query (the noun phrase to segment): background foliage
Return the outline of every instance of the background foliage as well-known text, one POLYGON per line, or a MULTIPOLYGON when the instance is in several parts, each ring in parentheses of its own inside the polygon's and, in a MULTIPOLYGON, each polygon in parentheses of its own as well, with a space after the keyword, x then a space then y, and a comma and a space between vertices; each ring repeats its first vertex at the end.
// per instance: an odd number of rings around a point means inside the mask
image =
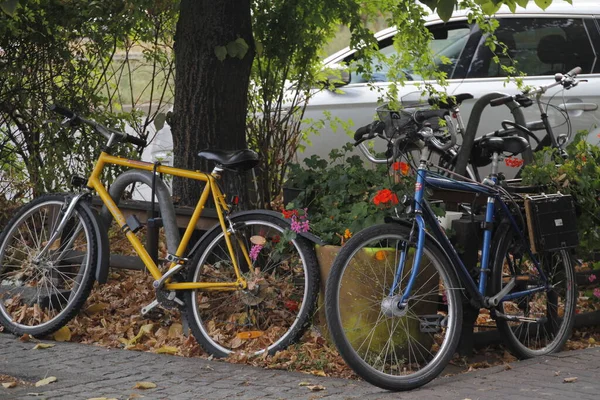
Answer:
MULTIPOLYGON (((64 189, 70 176, 75 172, 84 173, 90 166, 90 161, 100 148, 103 138, 85 131, 72 132, 51 121, 57 121, 57 115, 48 111, 49 104, 59 104, 106 124, 123 127, 125 121, 142 136, 147 135, 154 113, 140 120, 136 104, 142 97, 131 88, 125 92, 122 77, 132 72, 128 52, 137 42, 151 43, 142 52, 151 64, 172 66, 172 61, 165 58, 165 45, 171 37, 175 14, 170 1, 92 2, 80 0, 30 0, 18 3, 17 11, 11 16, 0 12, 0 169, 4 175, 31 182, 32 195, 64 189), (114 61, 117 52, 124 55, 119 62, 114 61), (164 4, 164 8, 155 8, 159 3, 164 4), (126 107, 133 112, 124 113, 126 107)), ((150 78, 146 87, 139 90, 154 90, 156 82, 150 78)), ((168 91, 164 84, 158 97, 160 103, 168 91)), ((169 73, 159 72, 167 78, 169 73)), ((159 75, 156 68, 153 76, 159 75)))

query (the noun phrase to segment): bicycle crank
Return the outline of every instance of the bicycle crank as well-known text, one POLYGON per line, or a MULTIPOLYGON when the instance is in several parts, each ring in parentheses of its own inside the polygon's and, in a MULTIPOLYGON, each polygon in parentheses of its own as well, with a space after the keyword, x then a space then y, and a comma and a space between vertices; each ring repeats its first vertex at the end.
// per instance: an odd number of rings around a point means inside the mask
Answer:
POLYGON ((527 317, 523 316, 509 315, 504 314, 498 311, 496 311, 496 318, 505 320, 513 322, 522 322, 527 323, 544 324, 548 321, 546 317, 538 318, 527 317))

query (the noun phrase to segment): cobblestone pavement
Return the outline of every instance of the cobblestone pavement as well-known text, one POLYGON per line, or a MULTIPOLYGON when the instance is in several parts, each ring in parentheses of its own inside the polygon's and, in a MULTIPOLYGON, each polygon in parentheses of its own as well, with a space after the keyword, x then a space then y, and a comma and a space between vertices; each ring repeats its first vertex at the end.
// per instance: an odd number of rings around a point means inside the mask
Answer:
POLYGON ((564 352, 554 356, 512 363, 508 366, 496 367, 437 379, 420 389, 402 393, 387 392, 365 382, 313 376, 300 373, 264 369, 243 365, 230 364, 226 362, 103 348, 89 345, 50 342, 56 346, 46 349, 33 350, 35 343, 20 341, 12 335, 0 334, 0 374, 16 377, 32 384, 28 386, 22 385, 9 389, 0 387, 0 399, 73 399, 114 398, 122 400, 138 398, 151 399, 383 399, 510 399, 600 399, 600 348, 564 352), (53 375, 58 380, 45 386, 35 387, 32 383, 53 375), (156 388, 144 390, 134 388, 137 382, 149 381, 156 384, 156 388), (323 391, 312 391, 301 382, 324 386, 323 391), (573 382, 565 382, 565 378, 578 378, 573 382))

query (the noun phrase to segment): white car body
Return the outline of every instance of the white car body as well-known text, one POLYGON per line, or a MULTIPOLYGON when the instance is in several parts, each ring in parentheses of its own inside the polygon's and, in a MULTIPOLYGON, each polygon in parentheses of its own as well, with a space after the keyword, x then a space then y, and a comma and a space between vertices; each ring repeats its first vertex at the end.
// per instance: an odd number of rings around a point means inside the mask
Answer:
MULTIPOLYGON (((547 92, 543 99, 552 98, 551 104, 584 103, 588 111, 569 111, 573 133, 582 130, 589 130, 588 141, 597 145, 599 141, 597 128, 600 124, 600 87, 600 20, 600 3, 596 0, 573 0, 573 6, 564 1, 555 0, 544 12, 532 2, 525 8, 518 8, 514 14, 505 6, 494 16, 515 31, 513 37, 522 40, 514 50, 517 59, 522 56, 520 67, 544 68, 547 64, 535 61, 537 49, 532 47, 546 36, 563 36, 566 40, 570 39, 566 32, 573 31, 582 36, 577 40, 566 43, 565 54, 574 48, 579 50, 583 71, 577 78, 587 81, 561 94, 562 88, 557 86, 547 92), (533 29, 528 29, 527 24, 531 24, 533 29), (518 27, 524 27, 520 33, 518 27)), ((463 103, 460 110, 466 125, 474 104, 481 96, 493 92, 512 94, 518 93, 516 83, 507 83, 505 76, 486 76, 486 71, 481 72, 487 50, 477 27, 467 23, 465 13, 458 10, 446 24, 435 15, 428 16, 427 25, 431 30, 448 29, 460 34, 449 37, 444 44, 448 49, 460 47, 460 42, 452 43, 452 38, 457 37, 465 42, 454 68, 448 76, 446 92, 451 95, 470 92, 475 98, 463 103)), ((371 86, 388 87, 389 82, 351 82, 335 91, 324 90, 313 94, 307 106, 305 119, 321 120, 326 112, 345 121, 352 120, 354 129, 372 122, 381 95, 371 86)), ((309 139, 312 144, 298 155, 298 161, 315 153, 325 158, 332 149, 339 148, 352 139, 339 129, 336 133, 326 125, 319 135, 312 135, 309 139)), ((172 139, 169 126, 165 125, 144 154, 144 159, 151 161, 159 160, 165 164, 172 164, 172 139)), ((478 135, 499 129, 501 120, 512 118, 506 107, 487 107, 483 112, 478 131, 478 135)), ((553 82, 554 72, 566 72, 575 66, 573 58, 564 60, 564 65, 552 65, 552 71, 546 74, 528 74, 523 83, 533 86, 547 85, 553 82)), ((418 101, 421 89, 416 85, 424 81, 407 81, 404 87, 400 88, 400 99, 418 101)), ((348 63, 355 53, 355 49, 347 48, 323 60, 325 66, 348 63)), ((376 37, 380 43, 380 51, 391 51, 391 40, 397 28, 389 28, 378 33, 376 37)), ((564 117, 550 108, 548 114, 557 134, 564 133, 564 117)), ((535 105, 523 110, 527 121, 535 121, 540 119, 539 111, 535 105)), ((558 50, 552 46, 539 46, 551 57, 558 50)), ((490 64, 487 72, 492 71, 495 65, 490 64)), ((498 33, 499 40, 505 41, 505 37, 498 33)))
MULTIPOLYGON (((531 1, 526 9, 520 8, 513 14, 505 6, 494 16, 502 21, 554 21, 550 24, 560 23, 569 24, 565 21, 580 20, 590 36, 587 45, 594 60, 582 65, 583 71, 577 78, 587 81, 567 91, 561 96, 562 86, 550 89, 542 99, 547 100, 553 96, 552 104, 575 103, 587 103, 589 111, 578 110, 569 112, 573 133, 583 129, 590 132, 588 140, 596 145, 599 141, 597 128, 600 124, 600 113, 597 109, 600 102, 600 55, 600 42, 593 39, 600 39, 596 17, 600 17, 600 1, 573 0, 573 5, 557 0, 544 12, 531 1)), ((325 111, 343 120, 352 120, 355 129, 372 121, 381 96, 372 86, 387 88, 389 82, 352 82, 339 88, 341 93, 326 90, 314 94, 307 107, 305 118, 319 120, 325 111)), ((466 64, 462 73, 449 76, 446 92, 451 95, 470 92, 475 98, 462 103, 461 114, 466 125, 476 101, 483 95, 493 92, 512 94, 518 93, 517 85, 513 82, 507 83, 505 76, 470 76, 474 66, 482 60, 474 56, 485 52, 481 35, 477 33, 477 28, 473 27, 467 42, 472 42, 463 47, 458 63, 466 64)), ((324 158, 332 148, 338 148, 351 139, 345 133, 325 128, 320 133, 309 138, 312 144, 299 156, 300 160, 315 153, 324 158)), ((507 107, 487 107, 482 114, 477 136, 499 129, 501 120, 513 119, 507 107)), ((427 25, 431 30, 457 28, 462 25, 467 26, 465 12, 456 12, 447 24, 434 15, 428 18, 427 25)), ((424 81, 408 81, 400 88, 399 97, 404 101, 419 101, 421 89, 417 86, 424 81)), ((351 60, 355 50, 347 48, 325 59, 324 65, 347 63, 351 60)), ((524 84, 532 86, 547 85, 554 82, 553 73, 545 75, 531 75, 524 78, 524 84)), ((548 114, 557 134, 564 133, 564 117, 550 107, 548 114)), ((380 32, 376 36, 381 45, 380 51, 391 45, 391 39, 396 32, 396 28, 389 28, 380 32)), ((533 42, 546 32, 555 35, 559 30, 551 26, 539 30, 518 34, 530 36, 533 42)), ((527 122, 540 120, 539 110, 536 105, 523 109, 527 122)), ((551 72, 566 72, 576 65, 561 65, 551 72)), ((531 53, 532 49, 523 49, 531 53)))

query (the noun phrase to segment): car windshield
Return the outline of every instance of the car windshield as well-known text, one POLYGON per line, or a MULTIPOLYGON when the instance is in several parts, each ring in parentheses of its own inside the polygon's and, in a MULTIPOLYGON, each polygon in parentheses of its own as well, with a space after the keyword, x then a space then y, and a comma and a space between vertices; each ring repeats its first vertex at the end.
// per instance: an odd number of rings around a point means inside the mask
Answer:
MULTIPOLYGON (((455 67, 460 57, 461 53, 469 38, 470 28, 464 25, 453 29, 446 28, 442 31, 438 31, 434 33, 435 38, 430 43, 430 47, 434 55, 434 61, 438 70, 445 72, 447 77, 451 78, 455 67)), ((381 48, 380 53, 383 60, 375 60, 373 67, 373 73, 368 81, 366 75, 354 74, 350 83, 373 82, 386 82, 390 80, 389 72, 389 64, 382 61, 385 60, 391 60, 392 64, 397 58, 397 51, 393 44, 389 43, 381 48)), ((412 66, 401 69, 408 80, 417 80, 430 79, 433 77, 426 77, 416 74, 412 66)))

